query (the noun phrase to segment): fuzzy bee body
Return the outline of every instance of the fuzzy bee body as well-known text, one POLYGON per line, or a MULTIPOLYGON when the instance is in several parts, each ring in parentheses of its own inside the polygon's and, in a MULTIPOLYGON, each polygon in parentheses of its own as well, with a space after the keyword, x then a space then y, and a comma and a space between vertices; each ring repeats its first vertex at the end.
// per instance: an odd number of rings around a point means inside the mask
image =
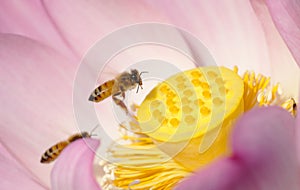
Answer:
POLYGON ((70 143, 75 141, 79 139, 85 138, 89 138, 92 136, 87 132, 81 132, 83 133, 78 133, 71 136, 65 141, 62 141, 52 146, 44 152, 44 153, 41 158, 40 162, 43 163, 49 163, 55 160, 60 154, 70 143))
POLYGON ((95 102, 99 102, 105 99, 110 96, 111 96, 112 92, 112 87, 114 86, 115 82, 115 80, 112 80, 108 81, 97 87, 92 93, 89 98, 89 100, 95 102))
POLYGON ((53 161, 59 156, 62 151, 69 143, 68 141, 64 141, 60 142, 54 145, 44 152, 44 153, 41 158, 40 162, 43 163, 49 163, 53 161))
POLYGON ((95 89, 91 94, 89 98, 89 101, 95 102, 99 102, 103 100, 112 95, 113 101, 128 113, 128 110, 126 106, 123 101, 125 97, 125 92, 133 89, 137 86, 142 88, 142 83, 141 74, 146 72, 142 72, 140 73, 135 69, 134 69, 130 71, 132 72, 124 72, 117 76, 114 80, 110 80, 102 84, 95 89))

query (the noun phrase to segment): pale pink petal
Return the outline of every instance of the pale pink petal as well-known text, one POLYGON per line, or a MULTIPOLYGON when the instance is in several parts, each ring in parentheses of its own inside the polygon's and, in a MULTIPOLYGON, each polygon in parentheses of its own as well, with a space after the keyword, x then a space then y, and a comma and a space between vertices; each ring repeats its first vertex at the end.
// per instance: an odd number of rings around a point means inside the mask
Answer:
POLYGON ((100 190, 99 184, 97 183, 94 175, 93 166, 93 162, 95 154, 94 150, 95 151, 99 145, 100 142, 98 140, 88 139, 78 140, 69 145, 61 154, 55 164, 51 174, 51 188, 54 190, 81 190, 85 189, 92 190, 100 190))
POLYGON ((300 2, 297 0, 280 0, 276 1, 266 0, 266 3, 277 28, 290 49, 299 66, 300 66, 300 2))
POLYGON ((62 2, 49 1, 45 2, 45 8, 62 33, 65 38, 80 55, 83 55, 96 40, 100 39, 123 26, 144 22, 162 22, 166 21, 163 12, 157 12, 154 8, 149 6, 143 1, 112 1, 108 3, 104 1, 89 1, 79 0, 74 3, 74 1, 60 1, 62 2))
MULTIPOLYGON (((264 73, 268 75, 271 69, 268 46, 260 23, 257 19, 251 5, 248 1, 236 2, 221 2, 217 0, 200 2, 196 1, 185 2, 179 1, 162 1, 158 3, 151 1, 128 1, 116 2, 114 1, 104 5, 102 1, 89 1, 79 0, 74 3, 74 1, 49 1, 45 2, 45 8, 67 41, 79 55, 83 55, 87 50, 96 40, 100 39, 123 26, 144 22, 155 22, 171 24, 186 30, 194 35, 207 46, 217 62, 217 64, 230 66, 239 65, 243 70, 248 69, 253 69, 264 73)), ((136 36, 128 36, 129 39, 136 36)))
POLYGON ((234 130, 232 139, 233 149, 233 156, 227 158, 221 159, 201 170, 182 182, 176 189, 188 189, 225 190, 234 190, 241 189, 245 190, 260 189, 286 189, 295 190, 300 188, 299 175, 295 149, 295 138, 294 133, 295 121, 287 112, 280 108, 274 107, 253 110, 247 113, 238 121, 234 130))
POLYGON ((10 190, 19 189, 24 189, 25 186, 26 188, 27 189, 38 190, 42 190, 49 189, 38 182, 40 181, 34 177, 34 176, 30 174, 30 172, 16 160, 15 159, 13 155, 11 155, 0 143, 0 179, 1 177, 0 189, 12 189, 10 190))
MULTIPOLYGON (((243 71, 245 69, 258 71, 266 75, 271 75, 274 82, 281 82, 285 90, 290 91, 287 96, 294 96, 297 90, 293 90, 294 83, 290 83, 291 78, 281 76, 295 76, 296 79, 299 75, 295 68, 295 64, 289 52, 279 36, 274 26, 264 1, 252 1, 253 9, 250 2, 246 1, 238 2, 221 2, 217 0, 200 2, 196 1, 185 2, 179 1, 162 1, 158 3, 150 1, 132 1, 112 2, 104 4, 100 1, 91 1, 77 0, 76 2, 72 1, 34 1, 30 3, 24 3, 17 1, 5 1, 1 7, 3 15, 0 20, 3 32, 21 34, 46 43, 58 49, 61 47, 67 48, 77 55, 83 55, 96 40, 100 39, 121 27, 143 22, 154 22, 172 24, 186 30, 194 35, 207 46, 219 65, 223 65, 231 67, 237 64, 243 71)), ((295 15, 297 11, 289 11, 295 15)), ((136 36, 128 36, 128 38, 133 38, 136 36)), ((274 6, 278 4, 273 2, 274 6)))
POLYGON ((267 6, 264 1, 260 0, 252 0, 251 2, 258 19, 262 26, 264 32, 265 40, 268 46, 268 55, 271 66, 272 64, 271 72, 272 82, 280 82, 284 90, 286 96, 297 97, 299 88, 299 80, 296 80, 300 77, 299 68, 291 53, 288 48, 286 44, 283 40, 275 26, 267 6))
POLYGON ((60 30, 56 25, 56 24, 49 15, 44 5, 44 1, 36 0, 26 1, 2 0, 0 8, 0 32, 5 33, 9 33, 21 35, 26 37, 31 38, 54 48, 70 58, 76 56, 68 43, 65 39, 60 30))
POLYGON ((51 166, 40 164, 40 157, 45 150, 58 141, 65 139, 76 131, 73 114, 72 97, 72 86, 77 64, 70 64, 69 61, 50 48, 41 44, 23 37, 12 35, 1 35, 0 37, 0 60, 1 64, 0 73, 1 86, 0 91, 0 102, 1 106, 0 113, 1 117, 0 122, 0 139, 3 144, 15 157, 18 162, 28 169, 30 173, 40 180, 44 186, 49 186, 50 182, 50 172, 51 166))
MULTIPOLYGON (((194 35, 207 46, 217 62, 217 64, 229 66, 238 65, 242 70, 251 69, 270 75, 283 69, 272 69, 270 63, 277 62, 281 62, 290 63, 291 57, 281 43, 278 44, 278 35, 274 34, 273 30, 265 30, 265 25, 261 25, 261 21, 257 17, 249 1, 235 2, 221 2, 217 0, 200 2, 196 1, 185 2, 179 1, 162 1, 158 3, 150 1, 128 1, 116 2, 114 1, 104 5, 102 1, 90 1, 78 0, 76 1, 54 1, 25 3, 10 1, 5 2, 2 11, 4 15, 2 18, 3 31, 26 35, 44 42, 54 47, 67 47, 77 55, 83 55, 96 40, 100 39, 121 27, 143 22, 154 22, 172 24, 186 30, 194 35), (38 20, 37 22, 32 22, 34 16, 38 20), (52 40, 51 36, 56 36, 57 39, 52 40), (42 22, 46 27, 40 27, 42 22), (60 37, 62 42, 56 43, 59 39, 60 37), (17 22, 21 24, 10 24, 17 22), (270 51, 270 46, 274 46, 270 51), (48 32, 51 32, 48 37, 48 32)), ((293 68, 284 68, 283 72, 287 73, 295 71, 293 68)), ((133 38, 136 36, 130 36, 127 38, 133 38)))

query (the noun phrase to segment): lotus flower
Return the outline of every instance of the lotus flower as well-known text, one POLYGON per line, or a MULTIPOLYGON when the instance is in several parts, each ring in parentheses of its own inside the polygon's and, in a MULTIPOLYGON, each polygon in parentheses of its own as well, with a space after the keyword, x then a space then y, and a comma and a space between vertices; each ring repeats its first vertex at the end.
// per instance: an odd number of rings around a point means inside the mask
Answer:
MULTIPOLYGON (((94 174, 93 170, 99 166, 93 164, 94 152, 90 150, 99 146, 99 141, 93 139, 79 140, 72 143, 63 151, 55 165, 41 165, 39 161, 42 150, 50 144, 62 139, 76 131, 72 108, 72 87, 77 68, 84 53, 96 40, 123 26, 143 22, 153 22, 168 23, 185 29, 200 39, 208 48, 218 64, 233 68, 235 64, 242 70, 250 69, 263 74, 272 76, 272 80, 280 82, 286 96, 296 97, 298 93, 294 81, 298 81, 300 60, 300 23, 299 18, 300 4, 295 0, 266 1, 222 2, 218 1, 185 3, 173 1, 156 3, 148 1, 110 2, 105 5, 98 1, 37 1, 25 2, 5 1, 1 2, 0 11, 1 34, 0 38, 1 76, 1 159, 1 189, 81 189, 100 189, 100 185, 94 174)), ((281 108, 271 106, 266 108, 253 109, 238 119, 231 138, 232 152, 231 156, 224 157, 197 171, 189 172, 171 163, 183 175, 171 183, 179 189, 299 189, 299 133, 297 127, 300 122, 299 118, 295 119, 281 108)), ((135 179, 131 185, 140 183, 139 179, 135 179)), ((149 179, 148 184, 155 183, 149 179)))

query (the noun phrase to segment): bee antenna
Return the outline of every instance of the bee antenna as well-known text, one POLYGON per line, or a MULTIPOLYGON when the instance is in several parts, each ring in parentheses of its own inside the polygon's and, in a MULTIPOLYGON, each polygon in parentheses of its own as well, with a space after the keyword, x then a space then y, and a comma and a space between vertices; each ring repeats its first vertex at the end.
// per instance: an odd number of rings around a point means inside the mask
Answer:
POLYGON ((146 71, 142 71, 140 74, 140 76, 144 73, 150 73, 146 71))
POLYGON ((90 136, 97 136, 97 134, 93 134, 93 133, 99 126, 99 124, 97 124, 90 132, 90 136))
MULTIPOLYGON (((142 74, 145 73, 149 73, 147 71, 144 71, 140 72, 140 76, 139 74, 140 78, 142 74)), ((140 85, 139 84, 136 92, 137 94, 140 86, 142 90, 144 88, 140 85)))

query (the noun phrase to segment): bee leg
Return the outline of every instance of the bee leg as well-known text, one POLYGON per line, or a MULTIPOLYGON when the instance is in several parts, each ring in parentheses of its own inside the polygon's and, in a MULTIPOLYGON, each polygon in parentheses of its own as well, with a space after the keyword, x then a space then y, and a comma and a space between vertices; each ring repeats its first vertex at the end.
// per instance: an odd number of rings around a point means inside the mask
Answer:
POLYGON ((140 107, 138 104, 134 103, 130 106, 130 107, 132 111, 136 112, 140 107))
MULTIPOLYGON (((123 109, 126 113, 127 115, 129 112, 126 106, 123 101, 118 98, 117 96, 119 96, 121 94, 123 98, 122 92, 121 92, 114 94, 112 97, 114 102, 123 109)), ((125 98, 125 95, 124 96, 125 98)))

